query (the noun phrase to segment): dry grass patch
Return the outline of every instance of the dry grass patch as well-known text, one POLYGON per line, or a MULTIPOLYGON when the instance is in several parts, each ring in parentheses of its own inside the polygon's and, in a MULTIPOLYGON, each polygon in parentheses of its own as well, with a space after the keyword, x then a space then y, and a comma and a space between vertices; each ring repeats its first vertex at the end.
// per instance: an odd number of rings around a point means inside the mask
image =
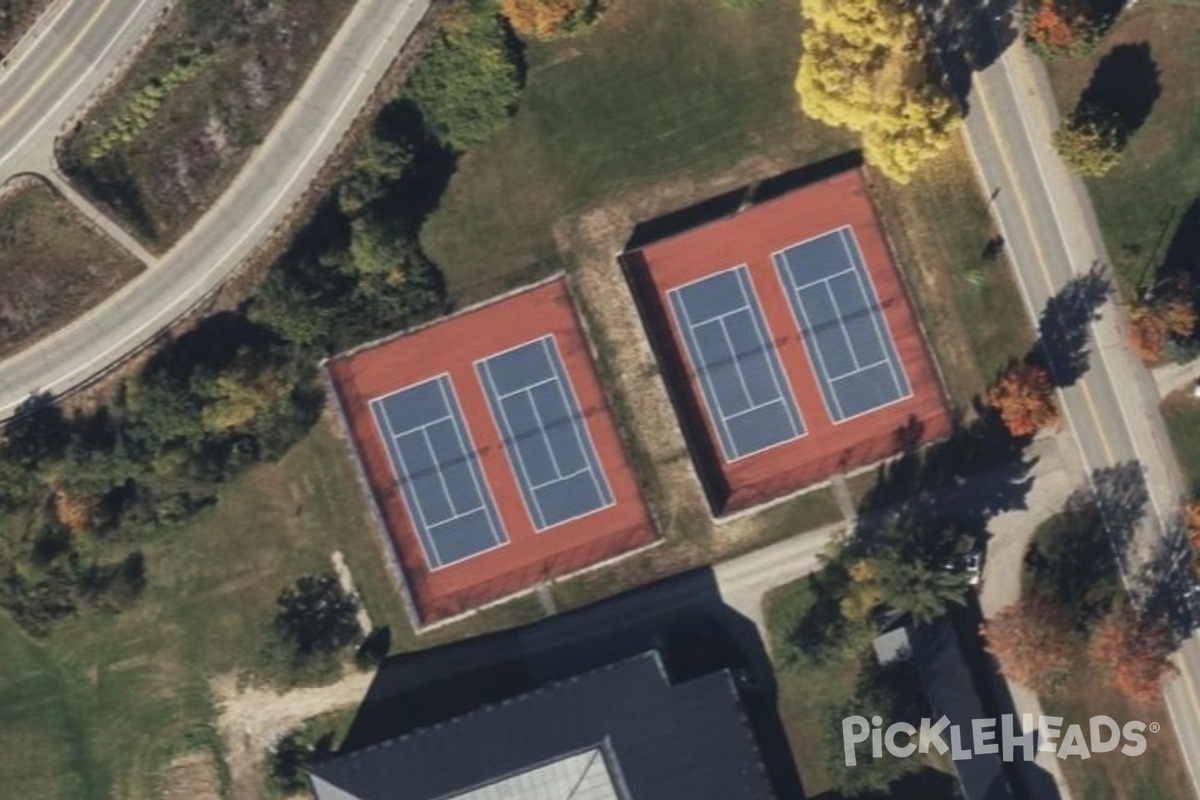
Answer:
POLYGON ((10 189, 0 201, 0 309, 0 356, 8 355, 57 330, 96 305, 142 271, 142 264, 98 231, 53 190, 38 180, 28 180, 10 189))
POLYGON ((29 29, 37 18, 53 0, 0 0, 0 59, 6 56, 29 29))
POLYGON ((111 213, 152 250, 165 251, 208 209, 227 187, 295 95, 354 3, 350 0, 294 0, 265 3, 242 0, 185 0, 175 4, 159 31, 117 86, 98 103, 80 129, 59 148, 64 168, 92 199, 111 213), (166 94, 147 126, 100 159, 88 155, 144 86, 168 76, 181 61, 200 60, 199 72, 166 94))
POLYGON ((973 401, 1012 358, 1023 356, 1035 340, 1032 323, 1025 318, 1023 302, 1009 264, 1002 252, 992 257, 984 256, 989 240, 997 235, 964 145, 959 137, 949 150, 926 162, 905 188, 873 175, 871 188, 900 267, 942 377, 953 409, 969 415, 973 401))

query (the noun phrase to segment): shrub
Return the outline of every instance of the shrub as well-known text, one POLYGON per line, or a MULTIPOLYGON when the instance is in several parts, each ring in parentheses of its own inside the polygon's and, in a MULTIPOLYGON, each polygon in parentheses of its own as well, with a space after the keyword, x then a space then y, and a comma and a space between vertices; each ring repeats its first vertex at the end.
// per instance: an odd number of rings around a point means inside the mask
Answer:
POLYGON ((1080 4, 1071 0, 1037 0, 1036 9, 1027 9, 1025 31, 1026 37, 1033 50, 1048 59, 1070 57, 1085 54, 1094 47, 1099 37, 1100 26, 1080 4))
POLYGON ((331 653, 346 647, 360 638, 361 634, 356 617, 358 602, 356 597, 345 592, 337 578, 331 571, 300 577, 294 585, 283 590, 277 600, 276 627, 283 639, 292 644, 299 655, 304 656, 322 653, 331 653))
POLYGON ((1119 163, 1124 144, 1123 137, 1118 125, 1111 121, 1092 119, 1078 113, 1061 123, 1054 135, 1054 145, 1066 165, 1073 171, 1085 177, 1100 177, 1106 174, 1119 163))
POLYGON ((450 11, 407 86, 407 96, 418 105, 431 132, 446 145, 458 152, 488 140, 504 126, 517 104, 521 87, 521 78, 499 17, 485 8, 462 5, 450 11))
POLYGON ((1036 365, 1020 364, 1008 369, 988 392, 988 404, 999 412, 1002 420, 1012 436, 1017 437, 1032 435, 1041 429, 1057 424, 1058 414, 1053 395, 1054 388, 1046 370, 1036 365))
POLYGON ((520 35, 540 39, 549 39, 562 34, 574 31, 594 21, 603 10, 602 4, 596 0, 501 0, 502 11, 515 31, 520 35))

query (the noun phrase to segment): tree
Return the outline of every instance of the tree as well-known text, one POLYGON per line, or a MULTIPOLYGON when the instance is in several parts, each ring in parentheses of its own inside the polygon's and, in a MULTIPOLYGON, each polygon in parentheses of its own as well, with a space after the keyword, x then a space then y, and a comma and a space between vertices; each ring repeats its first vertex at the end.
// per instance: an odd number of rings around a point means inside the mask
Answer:
POLYGON ((918 622, 928 622, 941 616, 953 605, 965 604, 970 585, 970 577, 965 571, 948 567, 943 564, 931 564, 920 561, 904 561, 892 560, 880 569, 880 583, 882 598, 889 606, 898 611, 908 613, 918 622))
POLYGON ((866 159, 893 180, 905 184, 923 160, 947 147, 961 113, 948 89, 933 71, 924 36, 911 5, 897 0, 807 0, 801 5, 805 24, 801 35, 803 51, 795 84, 804 111, 813 118, 834 126, 844 126, 861 135, 866 159))
POLYGON ((413 160, 413 148, 407 143, 397 143, 372 132, 366 139, 349 175, 338 184, 336 196, 339 208, 347 217, 356 217, 368 206, 380 200, 386 193, 389 186, 399 180, 413 160))
POLYGON ((1058 424, 1058 413, 1053 396, 1053 385, 1046 370, 1039 366, 1027 363, 1012 365, 988 392, 988 404, 998 412, 1010 434, 1017 438, 1031 435, 1043 428, 1058 424))
POLYGON ((1077 174, 1087 177, 1100 177, 1106 174, 1119 163, 1125 142, 1116 117, 1100 118, 1078 111, 1062 122, 1054 135, 1054 146, 1066 165, 1077 174))
POLYGON ((1200 572, 1200 501, 1192 500, 1186 503, 1184 507, 1183 518, 1189 540, 1196 556, 1193 560, 1196 569, 1200 572))
POLYGON ((385 275, 397 282, 402 282, 404 275, 403 265, 410 249, 409 243, 393 225, 373 215, 367 215, 354 220, 351 227, 351 239, 349 251, 349 263, 353 271, 360 275, 385 275))
POLYGON ((1003 673, 1009 678, 1039 693, 1051 693, 1065 680, 1072 661, 1070 617, 1062 607, 1045 596, 1038 596, 1021 603, 1010 604, 981 625, 980 631, 988 650, 997 660, 1003 673))
POLYGON ((1039 0, 1035 12, 1026 15, 1026 35, 1032 47, 1044 57, 1053 58, 1079 55, 1094 45, 1098 32, 1098 27, 1087 10, 1076 0, 1039 0))
POLYGON ((1129 337, 1131 347, 1142 360, 1151 364, 1157 363, 1163 359, 1167 342, 1172 338, 1186 340, 1192 338, 1196 332, 1197 316, 1190 281, 1185 278, 1172 281, 1167 294, 1157 297, 1145 297, 1131 304, 1129 337))
POLYGON ((299 655, 306 656, 321 653, 332 653, 355 642, 361 635, 356 616, 359 605, 356 597, 346 592, 333 572, 323 572, 300 577, 293 586, 283 590, 277 598, 276 628, 284 639, 292 644, 299 655))
POLYGON ((456 151, 464 151, 489 139, 505 125, 519 98, 521 86, 520 76, 497 17, 484 2, 476 7, 463 3, 448 12, 407 85, 407 95, 419 107, 430 130, 441 141, 456 151))
POLYGON ((1147 303, 1137 303, 1130 306, 1130 326, 1128 334, 1131 349, 1147 364, 1156 364, 1162 360, 1169 331, 1166 323, 1147 303))
POLYGON ((576 29, 595 20, 602 9, 602 4, 596 0, 501 0, 501 7, 513 28, 519 35, 542 39, 548 39, 576 29))
POLYGON ((1138 702, 1149 702, 1160 696, 1164 681, 1174 673, 1175 669, 1168 659, 1173 649, 1169 631, 1162 621, 1138 617, 1125 608, 1114 612, 1103 619, 1089 639, 1088 654, 1090 661, 1126 696, 1138 702))

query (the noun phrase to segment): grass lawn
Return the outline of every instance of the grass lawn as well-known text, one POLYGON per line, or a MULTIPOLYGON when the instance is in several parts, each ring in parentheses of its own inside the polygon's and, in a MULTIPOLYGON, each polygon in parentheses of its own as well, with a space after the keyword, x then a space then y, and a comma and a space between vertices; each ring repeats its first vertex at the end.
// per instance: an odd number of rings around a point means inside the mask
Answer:
POLYGON ((82 127, 59 147, 63 166, 81 188, 155 252, 165 251, 185 233, 231 182, 296 93, 353 4, 352 0, 292 0, 286 3, 245 3, 232 0, 187 0, 173 4, 168 18, 122 79, 89 114, 82 127), (89 158, 88 152, 142 88, 168 74, 178 59, 196 48, 211 50, 198 74, 168 94, 147 127, 97 161, 89 158))
MULTIPOLYGON (((365 605, 376 624, 391 624, 394 650, 413 649, 418 643, 409 629, 398 594, 391 586, 341 441, 324 422, 277 464, 258 467, 224 491, 219 506, 185 527, 165 531, 143 545, 148 567, 148 588, 139 603, 120 615, 91 614, 61 625, 44 641, 29 640, 5 619, 0 621, 0 766, 7 785, 11 775, 23 789, 12 796, 34 798, 153 798, 165 764, 183 752, 216 748, 209 678, 236 671, 268 679, 276 668, 259 658, 279 590, 303 573, 329 568, 332 550, 342 549, 365 605)), ((535 603, 516 602, 422 638, 420 646, 524 621, 539 613, 535 603)))
POLYGON ((1189 391, 1183 390, 1168 396, 1160 406, 1176 456, 1193 492, 1200 490, 1200 400, 1192 397, 1189 391))
POLYGON ((669 189, 679 202, 661 209, 665 212, 709 197, 704 186, 715 177, 739 169, 757 179, 851 149, 849 136, 803 117, 792 86, 799 53, 799 7, 793 0, 765 0, 749 9, 731 10, 712 0, 643 0, 616 4, 600 22, 578 37, 527 48, 528 83, 515 119, 493 141, 468 153, 422 233, 423 244, 444 271, 452 294, 471 297, 490 295, 515 272, 561 267, 565 262, 556 245, 555 227, 597 205, 620 205, 626 196, 669 189))
MULTIPOLYGON (((1165 705, 1162 700, 1146 705, 1132 704, 1116 692, 1098 692, 1094 682, 1079 680, 1072 682, 1055 696, 1043 699, 1044 713, 1064 717, 1064 725, 1081 724, 1086 730, 1087 720, 1096 715, 1107 715, 1121 723, 1130 720, 1161 723, 1162 729, 1157 733, 1146 733, 1147 751, 1133 759, 1116 752, 1095 754, 1085 762, 1073 757, 1060 761, 1074 800, 1186 800, 1191 797, 1190 782, 1165 705)), ((1081 659, 1077 674, 1086 674, 1087 666, 1081 659)))
POLYGON ((983 250, 995 231, 971 163, 960 139, 956 139, 951 149, 929 161, 905 188, 877 177, 871 182, 874 196, 936 359, 953 409, 968 413, 973 400, 1011 359, 1023 357, 1036 340, 1032 322, 1025 319, 1024 305, 1004 254, 987 260, 983 250))
POLYGON ((142 265, 109 239, 91 228, 75 210, 44 184, 32 183, 27 187, 14 190, 0 201, 0 308, 0 357, 7 355, 62 327, 118 289, 142 270, 142 265))
MULTIPOLYGON (((1127 291, 1152 274, 1174 248, 1173 257, 1194 258, 1194 247, 1200 232, 1200 85, 1195 77, 1200 70, 1200 6, 1153 0, 1124 13, 1094 57, 1050 64, 1052 82, 1063 114, 1071 112, 1099 60, 1119 45, 1149 43, 1149 57, 1157 68, 1161 90, 1143 126, 1134 135, 1120 165, 1104 178, 1089 181, 1089 188, 1114 265, 1127 291)), ((1143 80, 1140 85, 1119 87, 1139 100, 1153 96, 1152 83, 1143 80)))

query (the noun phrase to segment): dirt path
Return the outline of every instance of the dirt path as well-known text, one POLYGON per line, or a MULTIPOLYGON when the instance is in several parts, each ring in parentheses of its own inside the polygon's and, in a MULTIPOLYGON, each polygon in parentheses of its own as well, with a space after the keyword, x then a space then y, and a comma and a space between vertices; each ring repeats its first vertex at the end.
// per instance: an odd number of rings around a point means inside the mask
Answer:
POLYGON ((213 681, 213 689, 218 701, 220 735, 224 744, 233 787, 232 796, 235 800, 259 800, 264 782, 264 757, 269 747, 282 735, 312 717, 361 703, 374 676, 374 671, 352 673, 336 683, 327 686, 297 689, 281 694, 268 689, 251 688, 239 690, 234 676, 226 676, 213 681))

